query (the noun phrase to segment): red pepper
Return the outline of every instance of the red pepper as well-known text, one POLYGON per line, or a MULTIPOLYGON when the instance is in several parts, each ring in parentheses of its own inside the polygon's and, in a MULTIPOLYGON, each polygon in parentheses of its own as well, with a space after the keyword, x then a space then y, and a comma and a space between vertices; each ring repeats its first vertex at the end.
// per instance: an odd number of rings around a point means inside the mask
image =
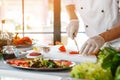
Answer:
POLYGON ((79 52, 77 51, 70 51, 69 54, 79 54, 79 52))
POLYGON ((59 50, 62 52, 66 52, 66 49, 64 45, 63 45, 59 47, 59 50))

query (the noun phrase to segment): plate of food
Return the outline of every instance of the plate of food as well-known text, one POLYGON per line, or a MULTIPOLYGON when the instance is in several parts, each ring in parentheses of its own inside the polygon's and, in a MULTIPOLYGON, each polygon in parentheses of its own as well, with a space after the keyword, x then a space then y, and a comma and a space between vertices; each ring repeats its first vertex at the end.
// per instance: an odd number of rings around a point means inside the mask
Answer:
POLYGON ((29 37, 26 36, 21 38, 18 36, 16 36, 19 34, 16 34, 16 35, 13 39, 12 44, 13 45, 17 47, 23 47, 21 48, 25 47, 29 47, 33 45, 34 45, 33 40, 29 37))
POLYGON ((18 68, 32 70, 48 71, 58 71, 70 69, 74 66, 75 66, 75 62, 73 62, 66 60, 51 59, 45 59, 41 57, 36 57, 38 58, 19 58, 6 60, 5 63, 6 64, 13 67, 18 68))

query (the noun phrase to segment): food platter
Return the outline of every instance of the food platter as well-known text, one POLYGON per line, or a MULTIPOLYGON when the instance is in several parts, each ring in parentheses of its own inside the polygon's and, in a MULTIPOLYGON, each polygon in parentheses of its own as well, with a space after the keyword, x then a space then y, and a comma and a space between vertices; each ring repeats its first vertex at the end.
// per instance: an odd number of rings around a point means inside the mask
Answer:
MULTIPOLYGON (((63 61, 71 63, 69 66, 65 67, 49 68, 47 67, 48 68, 44 67, 40 67, 38 68, 34 67, 30 67, 26 66, 28 67, 14 64, 11 64, 10 61, 18 61, 21 60, 21 62, 19 63, 21 63, 26 60, 32 60, 32 58, 22 58, 20 59, 12 59, 4 61, 5 63, 6 64, 12 67, 18 68, 21 69, 31 70, 35 70, 39 71, 37 70, 42 71, 61 71, 71 69, 74 65, 75 67, 75 64, 77 63, 66 60, 62 60, 54 59, 56 61, 63 61)), ((17 62, 15 62, 15 63, 16 63, 17 62)))
MULTIPOLYGON (((6 64, 12 67, 23 69, 31 70, 35 70, 46 71, 58 71, 70 69, 74 66, 75 66, 75 62, 71 62, 71 65, 67 66, 69 67, 65 67, 63 68, 64 67, 52 68, 45 68, 43 67, 39 68, 29 67, 25 67, 13 64, 8 63, 12 60, 15 61, 20 60, 24 60, 22 61, 26 60, 26 59, 9 59, 11 60, 6 60, 5 63, 6 64)), ((31 58, 28 58, 27 60, 31 60, 31 58)), ((60 61, 59 59, 58 61, 60 61)), ((69 60, 68 62, 70 62, 69 60)), ((65 61, 66 61, 66 60, 65 59, 65 61)))

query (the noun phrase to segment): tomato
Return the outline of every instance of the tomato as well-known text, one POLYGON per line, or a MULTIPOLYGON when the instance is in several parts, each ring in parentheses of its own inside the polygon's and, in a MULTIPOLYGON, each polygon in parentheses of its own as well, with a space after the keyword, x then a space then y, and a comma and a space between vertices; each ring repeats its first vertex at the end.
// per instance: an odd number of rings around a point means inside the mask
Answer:
POLYGON ((20 60, 16 60, 15 59, 14 64, 19 65, 24 63, 26 61, 20 60))
POLYGON ((77 51, 70 51, 69 54, 79 54, 79 52, 77 51))
POLYGON ((71 61, 63 60, 56 60, 55 63, 59 66, 64 66, 62 65, 67 66, 69 66, 73 63, 71 61))
POLYGON ((71 61, 63 60, 61 60, 61 63, 66 66, 69 66, 73 63, 71 61))
POLYGON ((8 63, 10 64, 14 64, 14 60, 9 60, 8 63))
POLYGON ((66 49, 64 45, 63 45, 59 47, 59 50, 62 52, 66 52, 66 49))
POLYGON ((22 65, 24 67, 29 67, 29 62, 28 64, 27 62, 22 65))

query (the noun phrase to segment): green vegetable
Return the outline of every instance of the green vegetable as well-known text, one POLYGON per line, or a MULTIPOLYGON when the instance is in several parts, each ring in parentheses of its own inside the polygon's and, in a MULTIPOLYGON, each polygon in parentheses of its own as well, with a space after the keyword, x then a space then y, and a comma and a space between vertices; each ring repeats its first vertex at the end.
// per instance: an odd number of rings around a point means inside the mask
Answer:
POLYGON ((80 79, 96 80, 113 80, 110 70, 111 69, 103 69, 100 64, 96 64, 91 62, 86 62, 82 63, 73 67, 71 72, 70 73, 71 77, 77 78, 80 79))
POLYGON ((48 68, 55 68, 56 65, 52 62, 50 60, 48 63, 48 68))
MULTIPOLYGON (((117 68, 120 64, 120 53, 115 50, 114 48, 110 47, 106 47, 101 51, 104 53, 104 57, 102 63, 102 67, 105 69, 110 68, 112 73, 113 77, 115 77, 115 73, 117 68)), ((100 55, 101 55, 101 54, 100 53, 100 55)), ((100 57, 99 56, 99 58, 100 58, 100 57)))
POLYGON ((116 73, 115 80, 120 80, 120 66, 118 66, 116 73))
POLYGON ((38 58, 34 58, 34 59, 29 61, 30 65, 30 67, 37 68, 57 68, 62 66, 57 66, 57 64, 53 61, 55 60, 48 59, 44 59, 41 57, 36 57, 38 58))
POLYGON ((75 66, 76 67, 73 67, 71 72, 70 73, 71 76, 75 78, 81 79, 81 78, 85 79, 96 80, 120 80, 120 52, 117 52, 116 49, 115 49, 111 47, 104 47, 100 52, 98 56, 97 55, 98 60, 97 63, 93 63, 89 62, 83 63, 80 64, 75 66))

